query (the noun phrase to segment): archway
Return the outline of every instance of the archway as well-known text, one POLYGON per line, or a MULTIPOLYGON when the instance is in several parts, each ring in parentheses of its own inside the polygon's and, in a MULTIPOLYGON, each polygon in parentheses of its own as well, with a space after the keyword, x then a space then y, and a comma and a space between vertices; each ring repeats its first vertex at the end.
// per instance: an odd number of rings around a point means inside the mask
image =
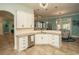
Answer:
POLYGON ((15 47, 13 46, 14 44, 14 15, 10 12, 2 10, 0 10, 0 48, 4 49, 7 48, 11 47, 11 48, 15 47))

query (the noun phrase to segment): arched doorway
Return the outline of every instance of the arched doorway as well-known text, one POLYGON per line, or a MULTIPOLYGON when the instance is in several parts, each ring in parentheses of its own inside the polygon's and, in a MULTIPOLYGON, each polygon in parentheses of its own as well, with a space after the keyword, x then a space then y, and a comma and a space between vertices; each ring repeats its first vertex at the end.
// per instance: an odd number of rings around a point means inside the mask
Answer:
POLYGON ((1 49, 10 48, 8 47, 13 48, 14 46, 13 47, 14 44, 14 15, 11 13, 7 11, 1 10, 0 11, 0 47, 1 49))

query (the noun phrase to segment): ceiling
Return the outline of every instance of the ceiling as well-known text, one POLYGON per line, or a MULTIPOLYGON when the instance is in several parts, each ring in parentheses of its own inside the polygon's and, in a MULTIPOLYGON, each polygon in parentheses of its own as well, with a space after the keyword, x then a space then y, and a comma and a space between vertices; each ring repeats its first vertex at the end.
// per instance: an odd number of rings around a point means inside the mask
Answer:
POLYGON ((48 3, 48 7, 45 9, 44 10, 41 6, 40 8, 40 3, 29 3, 25 4, 22 5, 25 5, 30 8, 34 9, 35 13, 35 14, 43 16, 55 16, 65 14, 72 13, 76 12, 75 13, 79 11, 79 4, 77 3, 48 3))
MULTIPOLYGON (((44 17, 45 15, 45 17, 48 16, 54 16, 66 14, 71 13, 78 13, 79 11, 79 3, 48 3, 48 5, 46 9, 42 9, 44 8, 40 7, 40 3, 13 3, 15 4, 11 3, 9 4, 8 5, 22 5, 26 7, 31 8, 34 10, 35 15, 40 15, 44 17)), ((6 5, 8 4, 3 3, 5 4, 0 4, 1 5, 6 5)), ((1 11, 0 13, 1 15, 1 11)), ((7 14, 6 16, 8 16, 7 14)))

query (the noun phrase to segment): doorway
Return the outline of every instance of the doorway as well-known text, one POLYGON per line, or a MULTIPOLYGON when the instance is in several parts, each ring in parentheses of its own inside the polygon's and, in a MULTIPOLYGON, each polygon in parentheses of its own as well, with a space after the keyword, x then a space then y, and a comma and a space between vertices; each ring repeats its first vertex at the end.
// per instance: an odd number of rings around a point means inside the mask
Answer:
POLYGON ((14 43, 14 15, 11 13, 10 12, 1 10, 0 13, 0 49, 13 48, 14 46, 13 47, 14 43))

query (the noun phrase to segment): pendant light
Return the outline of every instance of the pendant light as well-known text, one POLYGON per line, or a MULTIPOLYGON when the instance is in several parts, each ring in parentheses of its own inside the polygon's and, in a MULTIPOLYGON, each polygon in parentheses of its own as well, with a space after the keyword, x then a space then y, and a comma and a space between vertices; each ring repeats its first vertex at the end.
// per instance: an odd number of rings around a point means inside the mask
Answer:
POLYGON ((45 9, 47 8, 48 4, 49 3, 40 3, 40 7, 41 7, 45 9))

